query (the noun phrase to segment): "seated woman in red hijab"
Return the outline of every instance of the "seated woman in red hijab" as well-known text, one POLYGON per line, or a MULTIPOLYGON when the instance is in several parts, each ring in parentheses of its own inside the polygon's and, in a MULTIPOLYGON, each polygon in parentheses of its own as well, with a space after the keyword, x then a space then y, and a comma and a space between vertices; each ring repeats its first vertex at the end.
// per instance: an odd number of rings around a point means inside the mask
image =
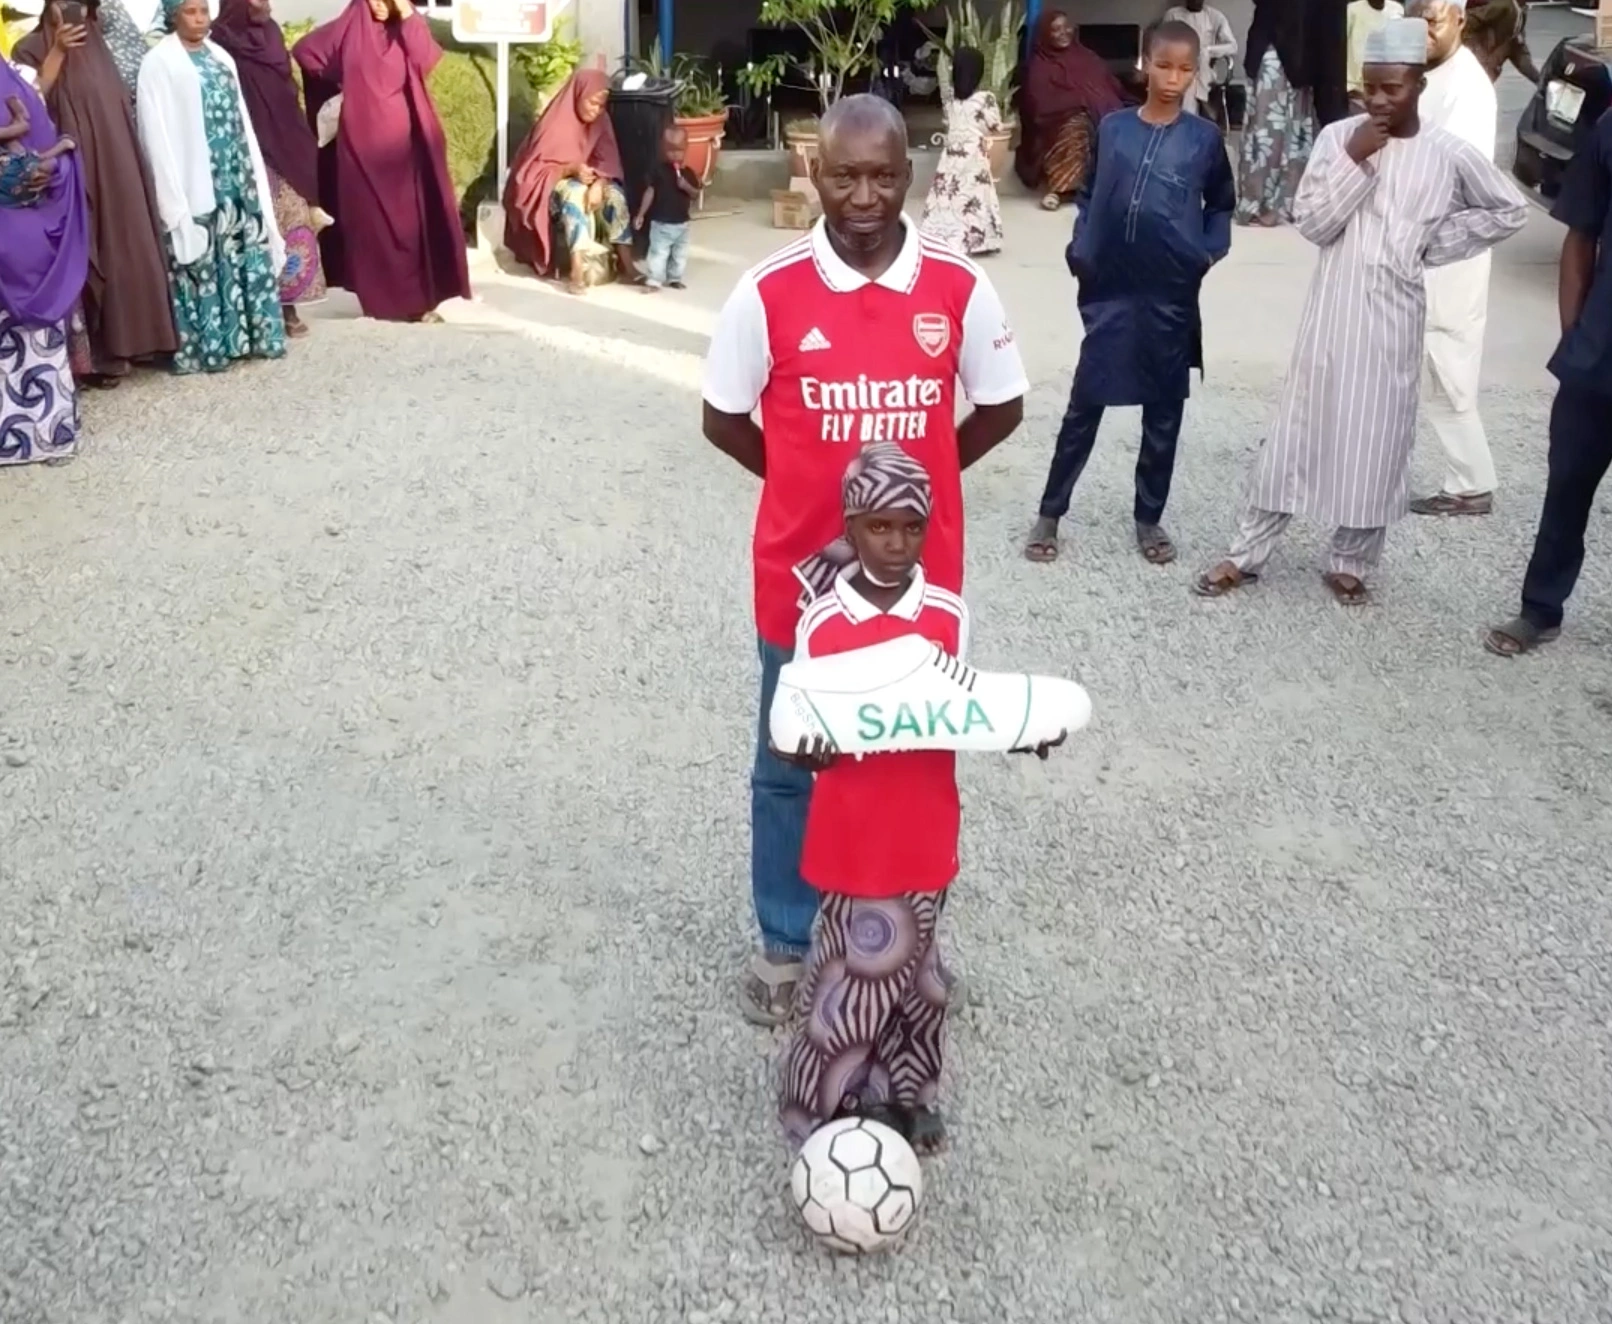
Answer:
POLYGON ((1055 211, 1082 183, 1092 161, 1096 127, 1104 116, 1125 106, 1125 92, 1102 58, 1079 42, 1073 23, 1060 11, 1046 10, 1037 23, 1018 98, 1022 135, 1015 159, 1015 169, 1027 188, 1043 192, 1042 207, 1055 211))
POLYGON ((440 321, 436 307, 451 297, 470 297, 465 238, 447 162, 445 135, 425 83, 443 54, 409 0, 352 0, 345 11, 297 41, 291 56, 303 70, 309 118, 338 91, 342 96, 336 141, 322 152, 317 183, 320 206, 336 219, 319 237, 327 282, 354 292, 365 316, 388 321, 440 321))
POLYGON ((623 187, 623 170, 613 129, 605 110, 609 91, 607 75, 598 69, 580 69, 561 87, 519 148, 504 191, 505 245, 517 259, 542 276, 564 276, 572 293, 583 292, 584 246, 602 225, 606 240, 614 247, 620 280, 637 280, 638 272, 632 254, 631 214, 623 187), (558 219, 570 256, 568 271, 556 272, 550 227, 558 219))

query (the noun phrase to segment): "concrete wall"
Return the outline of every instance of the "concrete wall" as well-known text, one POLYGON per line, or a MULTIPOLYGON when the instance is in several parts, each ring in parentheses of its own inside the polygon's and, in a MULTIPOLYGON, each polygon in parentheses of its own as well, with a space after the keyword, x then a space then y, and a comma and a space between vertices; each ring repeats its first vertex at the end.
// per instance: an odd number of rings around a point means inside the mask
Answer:
MULTIPOLYGON (((742 44, 746 31, 758 22, 760 0, 675 0, 674 39, 678 50, 704 54, 723 44, 742 44)), ((612 69, 622 55, 627 17, 641 10, 646 16, 640 26, 640 47, 647 49, 654 36, 653 0, 572 0, 569 12, 590 53, 603 54, 612 69)), ((1146 24, 1161 16, 1174 0, 1062 0, 1047 0, 1071 15, 1077 22, 1146 24)), ((332 17, 348 0, 274 0, 275 13, 282 22, 312 18, 319 21, 332 17)), ((1218 0, 1218 6, 1226 13, 1241 40, 1251 18, 1253 0, 1218 0)), ((429 12, 447 17, 448 7, 432 5, 429 12)), ((946 6, 938 5, 931 12, 937 17, 946 6)), ((991 6, 991 0, 982 0, 981 8, 991 6)), ((145 0, 154 7, 158 0, 145 0)))
MULTIPOLYGON (((607 59, 607 67, 614 68, 624 52, 624 0, 572 0, 567 11, 570 20, 591 54, 601 54, 607 59)), ((323 21, 332 17, 344 7, 349 0, 274 0, 274 13, 281 23, 309 19, 323 21)), ((441 3, 416 0, 417 6, 432 17, 450 18, 451 6, 441 3)), ((136 0, 155 7, 159 0, 136 0)))

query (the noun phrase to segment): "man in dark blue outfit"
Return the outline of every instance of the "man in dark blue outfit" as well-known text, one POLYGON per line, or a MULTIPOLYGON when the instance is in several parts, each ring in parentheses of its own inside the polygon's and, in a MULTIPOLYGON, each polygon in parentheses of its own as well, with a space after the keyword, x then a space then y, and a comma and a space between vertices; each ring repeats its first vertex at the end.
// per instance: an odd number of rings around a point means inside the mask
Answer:
POLYGON ((1204 274, 1229 251, 1236 187, 1220 131, 1210 120, 1182 112, 1181 99, 1198 74, 1198 34, 1182 22, 1165 22, 1150 31, 1147 46, 1148 97, 1143 107, 1110 113, 1099 125, 1096 164, 1076 197, 1077 221, 1065 258, 1079 284, 1077 302, 1085 333, 1039 512, 1024 553, 1031 561, 1050 562, 1058 557, 1058 527, 1094 445, 1103 413, 1108 406, 1142 405, 1143 434, 1136 469, 1135 523, 1138 546, 1148 561, 1163 565, 1175 559, 1176 551, 1162 526, 1192 367, 1203 368, 1198 296, 1204 274))
POLYGON ((1548 367, 1559 383, 1550 418, 1547 488, 1533 552, 1525 577, 1519 617, 1488 632, 1484 645, 1492 652, 1510 658, 1559 636, 1565 603, 1575 587, 1584 557, 1584 537, 1598 485, 1612 463, 1612 114, 1602 115, 1592 137, 1573 157, 1552 214, 1568 227, 1560 261, 1559 303, 1562 337, 1548 367))

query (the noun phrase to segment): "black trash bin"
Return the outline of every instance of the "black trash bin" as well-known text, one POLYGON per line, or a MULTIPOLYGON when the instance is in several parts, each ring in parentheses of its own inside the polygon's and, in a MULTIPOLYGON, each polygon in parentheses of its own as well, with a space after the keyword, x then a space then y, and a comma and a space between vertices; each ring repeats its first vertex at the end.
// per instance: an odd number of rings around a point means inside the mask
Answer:
MULTIPOLYGON (((660 153, 660 146, 665 130, 672 125, 679 86, 676 81, 662 78, 648 78, 641 85, 629 90, 621 88, 619 76, 609 92, 608 111, 617 141, 625 176, 624 187, 631 212, 636 214, 646 184, 660 153)), ((647 253, 648 237, 647 229, 634 233, 634 253, 641 258, 647 253)))

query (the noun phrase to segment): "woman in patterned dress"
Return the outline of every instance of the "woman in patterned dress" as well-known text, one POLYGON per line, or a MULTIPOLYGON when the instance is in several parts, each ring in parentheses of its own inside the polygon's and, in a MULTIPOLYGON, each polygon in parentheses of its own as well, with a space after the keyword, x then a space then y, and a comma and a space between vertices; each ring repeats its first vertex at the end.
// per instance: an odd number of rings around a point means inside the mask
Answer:
POLYGON ((920 228, 924 234, 963 253, 973 256, 1001 250, 1003 235, 1000 204, 992 177, 985 135, 1001 131, 1002 123, 994 95, 979 88, 985 65, 983 54, 972 47, 959 47, 953 57, 953 98, 945 108, 947 130, 943 154, 927 197, 920 228))
POLYGON ((287 334, 296 338, 308 332, 295 305, 321 302, 327 294, 317 235, 327 219, 319 207, 318 144, 300 103, 282 30, 272 15, 271 0, 223 0, 211 38, 235 60, 251 124, 262 151, 273 194, 273 210, 286 247, 286 263, 280 275, 280 294, 287 334))
POLYGON ((151 164, 160 217, 168 242, 170 288, 180 345, 173 364, 177 373, 218 372, 245 358, 282 358, 286 345, 278 277, 285 263, 285 248, 271 208, 272 191, 231 57, 207 39, 211 23, 207 0, 162 0, 171 33, 155 46, 142 65, 137 106, 141 137, 151 164))
POLYGON ((1255 0, 1255 14, 1249 29, 1245 68, 1253 87, 1239 154, 1237 223, 1273 226, 1292 222, 1293 205, 1318 129, 1311 71, 1313 49, 1311 0, 1255 0))
MULTIPOLYGON (((88 211, 76 155, 72 152, 42 164, 27 177, 0 183, 0 466, 69 459, 75 451, 79 427, 77 388, 69 365, 68 340, 69 323, 88 273, 88 211)), ((0 56, 0 106, 15 97, 30 125, 20 144, 25 151, 43 152, 60 137, 45 105, 13 65, 0 56)))

